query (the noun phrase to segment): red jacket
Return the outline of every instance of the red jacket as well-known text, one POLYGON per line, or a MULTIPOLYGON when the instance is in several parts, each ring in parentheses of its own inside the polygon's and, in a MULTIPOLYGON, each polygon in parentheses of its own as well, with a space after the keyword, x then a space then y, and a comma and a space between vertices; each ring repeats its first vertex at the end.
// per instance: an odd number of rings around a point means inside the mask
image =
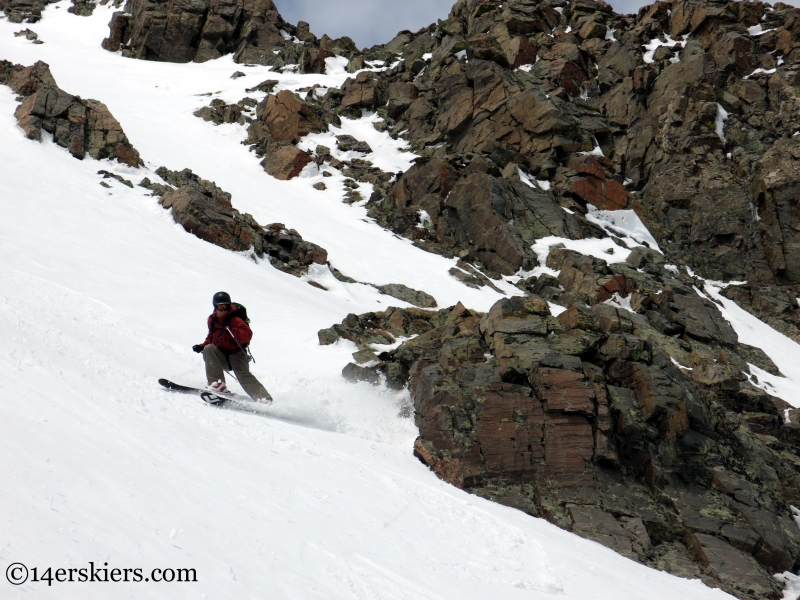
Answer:
POLYGON ((243 319, 239 317, 239 312, 233 304, 230 310, 220 322, 217 318, 216 312, 212 313, 208 318, 207 322, 209 331, 206 339, 201 345, 204 347, 209 344, 213 344, 225 352, 231 354, 235 354, 241 351, 239 345, 245 348, 252 338, 252 331, 248 325, 243 319), (225 327, 230 328, 236 339, 235 341, 225 327))

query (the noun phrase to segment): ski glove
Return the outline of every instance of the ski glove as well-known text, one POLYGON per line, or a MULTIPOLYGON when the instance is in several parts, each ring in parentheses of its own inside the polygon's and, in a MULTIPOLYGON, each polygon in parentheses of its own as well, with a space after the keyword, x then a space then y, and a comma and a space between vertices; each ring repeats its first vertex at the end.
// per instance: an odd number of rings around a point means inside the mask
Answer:
POLYGON ((197 344, 192 347, 192 350, 197 353, 202 353, 203 351, 203 345, 197 344))

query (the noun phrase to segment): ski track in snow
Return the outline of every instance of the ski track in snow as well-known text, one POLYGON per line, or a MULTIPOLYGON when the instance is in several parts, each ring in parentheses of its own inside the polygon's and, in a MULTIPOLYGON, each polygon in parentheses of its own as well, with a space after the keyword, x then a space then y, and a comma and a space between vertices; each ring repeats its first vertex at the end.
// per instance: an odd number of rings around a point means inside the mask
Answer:
MULTIPOLYGON (((654 600, 731 598, 722 592, 648 568, 524 513, 478 498, 441 482, 410 454, 416 431, 413 421, 398 414, 408 407, 408 393, 346 383, 339 373, 356 347, 348 341, 320 348, 315 332, 355 313, 403 304, 367 286, 342 284, 317 268, 311 275, 330 288, 328 293, 240 254, 225 251, 189 235, 141 188, 130 189, 109 178, 110 190, 100 186, 100 168, 138 182, 159 166, 192 170, 232 194, 234 206, 265 224, 280 221, 328 250, 331 263, 349 276, 371 283, 401 283, 432 293, 443 307, 457 302, 484 311, 499 297, 495 291, 469 289, 446 274, 455 261, 425 253, 370 222, 363 207, 343 205, 341 189, 312 190, 315 172, 285 183, 268 177, 243 145, 244 127, 214 126, 191 115, 211 98, 196 96, 210 91, 232 103, 265 78, 281 79, 280 89, 340 85, 346 75, 283 75, 235 64, 227 57, 198 66, 128 60, 100 49, 113 8, 99 6, 88 19, 68 14, 64 1, 46 8, 44 20, 31 26, 46 44, 33 45, 12 33, 23 27, 0 19, 0 57, 27 65, 43 59, 64 91, 105 102, 149 167, 139 171, 106 161, 77 160, 46 138, 41 144, 26 139, 14 120, 14 93, 0 85, 0 282, 0 453, 0 568, 21 561, 29 567, 78 568, 107 561, 110 568, 195 568, 199 583, 26 583, 16 588, 1 582, 0 596, 58 598, 222 598, 539 599, 654 600), (159 376, 190 385, 203 383, 202 358, 189 348, 203 339, 212 294, 222 288, 247 305, 255 333, 253 370, 277 399, 273 406, 221 411, 187 395, 164 392, 156 382, 159 376), (234 70, 244 70, 248 77, 229 79, 234 70)), ((366 135, 378 161, 400 168, 412 155, 397 152, 401 144, 375 132, 368 118, 342 126, 366 135)), ((499 283, 507 293, 520 293, 506 282, 499 283)))

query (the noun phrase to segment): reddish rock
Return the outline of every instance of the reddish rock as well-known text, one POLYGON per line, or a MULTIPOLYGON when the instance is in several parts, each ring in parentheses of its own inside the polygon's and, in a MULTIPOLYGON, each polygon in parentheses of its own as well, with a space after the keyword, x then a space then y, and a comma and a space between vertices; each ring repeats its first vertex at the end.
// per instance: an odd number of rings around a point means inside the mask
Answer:
POLYGON ((566 413, 578 413, 592 417, 595 413, 595 391, 586 379, 582 371, 578 372, 562 369, 540 367, 532 372, 531 378, 535 391, 543 403, 544 409, 548 412, 558 411, 566 413))
MULTIPOLYGON (((584 174, 591 175, 604 180, 607 176, 604 170, 604 166, 596 157, 585 154, 572 155, 567 163, 567 168, 571 169, 580 174, 584 174)), ((604 162, 609 163, 605 159, 604 162)))
POLYGON ((348 80, 343 87, 345 91, 345 95, 342 100, 342 108, 367 108, 374 107, 378 101, 378 83, 376 75, 373 73, 364 71, 358 74, 354 80, 348 80))
POLYGON ((420 438, 416 438, 414 445, 414 455, 431 468, 439 478, 446 482, 459 488, 463 487, 463 477, 461 461, 457 459, 440 458, 428 449, 425 443, 420 438))
POLYGON ((623 185, 612 179, 601 179, 597 177, 585 177, 574 180, 571 186, 570 190, 584 201, 594 206, 599 209, 610 210, 617 210, 625 208, 627 206, 629 194, 623 185))
POLYGON ((18 71, 10 77, 8 84, 14 92, 23 96, 29 96, 35 93, 42 87, 58 88, 56 82, 49 69, 49 65, 42 61, 38 61, 33 65, 18 71))
POLYGON ((482 462, 480 468, 482 474, 488 477, 510 476, 523 481, 530 480, 534 474, 535 462, 545 457, 542 444, 544 419, 541 405, 537 399, 514 393, 508 383, 486 392, 484 404, 477 427, 477 437, 480 448, 482 462))
POLYGON ((109 23, 109 37, 104 39, 101 43, 101 47, 111 52, 115 52, 119 51, 121 44, 127 39, 131 16, 121 12, 114 12, 109 23))
POLYGON ((269 95, 258 105, 257 118, 265 123, 273 140, 279 143, 298 143, 301 138, 310 133, 319 133, 327 130, 327 124, 319 107, 299 99, 295 94, 287 90, 282 90, 276 95, 269 95))
POLYGON ((750 597, 768 598, 772 597, 773 587, 770 575, 765 572, 758 564, 753 557, 735 548, 723 540, 707 534, 698 533, 690 535, 687 539, 687 545, 692 555, 709 569, 715 577, 728 587, 745 592, 750 597))
POLYGON ((309 164, 312 160, 309 154, 292 145, 279 147, 274 151, 269 153, 261 163, 265 171, 277 179, 282 180, 289 180, 299 175, 305 166, 309 164))
POLYGON ((506 56, 510 68, 517 68, 523 65, 536 63, 537 49, 536 44, 531 42, 527 37, 518 36, 510 39, 503 46, 506 56))
POLYGON ((594 455, 594 440, 592 424, 585 416, 577 414, 568 414, 556 412, 545 413, 544 441, 545 445, 545 461, 548 475, 559 481, 560 486, 569 487, 584 485, 590 482, 593 477, 591 470, 587 470, 594 455))
POLYGON ((305 48, 300 59, 300 73, 315 73, 324 74, 326 70, 326 64, 325 59, 332 55, 324 49, 312 48, 305 48))

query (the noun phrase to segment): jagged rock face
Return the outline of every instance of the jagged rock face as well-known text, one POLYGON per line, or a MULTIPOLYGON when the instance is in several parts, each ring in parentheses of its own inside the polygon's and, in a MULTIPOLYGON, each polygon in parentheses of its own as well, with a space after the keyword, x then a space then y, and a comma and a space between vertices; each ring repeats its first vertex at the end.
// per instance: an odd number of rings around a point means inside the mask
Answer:
POLYGON ((185 230, 203 240, 229 250, 240 251, 253 250, 258 258, 266 257, 277 269, 298 276, 306 272, 311 264, 326 264, 327 252, 319 246, 305 240, 293 229, 287 230, 283 224, 275 223, 262 228, 249 213, 242 214, 232 207, 230 194, 219 188, 215 183, 200 178, 190 170, 174 171, 161 167, 156 172, 169 186, 151 182, 147 178, 139 184, 153 191, 154 195, 160 196, 159 204, 172 210, 174 220, 183 226, 185 230))
MULTIPOLYGON (((406 60, 373 78, 371 84, 379 93, 362 97, 361 103, 384 114, 391 132, 406 136, 416 151, 455 166, 479 157, 492 161, 500 171, 511 163, 553 186, 546 194, 564 207, 635 208, 672 262, 688 264, 704 276, 766 284, 796 282, 797 215, 789 208, 799 183, 796 165, 800 140, 793 137, 798 116, 800 11, 790 6, 733 2, 681 0, 643 7, 637 15, 616 15, 608 5, 587 0, 559 1, 512 0, 501 4, 471 0, 459 0, 447 20, 416 33, 404 32, 388 44, 367 50, 366 58, 393 61, 398 52, 406 60), (728 115, 720 137, 723 110, 728 115), (765 33, 749 33, 757 25, 765 33)), ((375 216, 386 226, 412 237, 414 217, 391 227, 397 194, 373 198, 375 216)), ((434 230, 447 227, 444 213, 437 220, 432 213, 434 230)), ((442 251, 441 239, 428 249, 442 251)))
POLYGON ((475 158, 465 167, 451 161, 436 159, 420 161, 400 177, 382 200, 370 202, 369 213, 380 223, 398 233, 417 240, 420 246, 464 259, 479 265, 492 275, 512 275, 520 269, 529 269, 536 265, 536 258, 530 247, 537 239, 553 235, 566 238, 603 237, 602 231, 585 220, 581 214, 572 214, 562 210, 550 195, 523 182, 520 178, 515 164, 509 162, 510 169, 501 173, 493 161, 475 158), (421 210, 430 218, 430 227, 419 227, 421 210))
POLYGON ((235 62, 277 66, 298 65, 301 73, 325 73, 325 58, 336 55, 355 56, 358 51, 350 38, 331 39, 325 36, 319 41, 308 29, 308 24, 302 22, 296 27, 284 21, 271 0, 231 0, 190 2, 185 0, 128 0, 124 12, 115 13, 109 25, 109 37, 103 41, 103 48, 115 52, 122 48, 123 55, 134 58, 171 62, 205 62, 233 52, 235 62))
POLYGON ((284 39, 279 29, 286 27, 271 0, 258 0, 246 3, 238 0, 187 2, 183 0, 158 1, 154 0, 129 0, 125 7, 125 14, 116 13, 110 25, 111 33, 103 45, 106 49, 115 51, 124 43, 123 54, 135 58, 172 62, 203 62, 235 51, 238 61, 266 64, 274 46, 282 45, 284 39))
POLYGON ((742 344, 712 301, 694 292, 698 280, 678 279, 660 266, 657 253, 641 250, 628 263, 612 265, 565 249, 551 252, 549 264, 562 270, 557 284, 542 275, 538 295, 504 298, 483 315, 460 306, 422 314, 392 308, 381 314, 349 315, 340 325, 318 332, 323 345, 344 337, 358 344, 357 362, 372 344, 418 334, 395 350, 373 357, 378 367, 349 365, 343 373, 353 380, 374 381, 382 372, 390 388, 409 387, 420 433, 414 452, 444 480, 471 492, 536 515, 641 562, 684 576, 700 578, 743 598, 781 598, 781 586, 770 574, 796 568, 800 555, 800 535, 789 508, 800 499, 798 424, 784 420, 785 403, 748 384, 748 362, 777 372, 763 352, 742 344), (636 313, 605 302, 612 291, 627 294, 636 313), (572 306, 557 317, 552 316, 546 299, 572 306))
POLYGON ((138 152, 129 142, 120 124, 102 102, 89 99, 85 100, 69 94, 58 87, 46 63, 40 61, 28 68, 3 61, 0 65, 0 82, 6 83, 17 93, 26 97, 15 112, 18 123, 29 139, 41 140, 43 130, 53 135, 54 142, 65 148, 76 158, 83 159, 87 153, 96 160, 110 158, 137 168, 143 164, 138 152))

